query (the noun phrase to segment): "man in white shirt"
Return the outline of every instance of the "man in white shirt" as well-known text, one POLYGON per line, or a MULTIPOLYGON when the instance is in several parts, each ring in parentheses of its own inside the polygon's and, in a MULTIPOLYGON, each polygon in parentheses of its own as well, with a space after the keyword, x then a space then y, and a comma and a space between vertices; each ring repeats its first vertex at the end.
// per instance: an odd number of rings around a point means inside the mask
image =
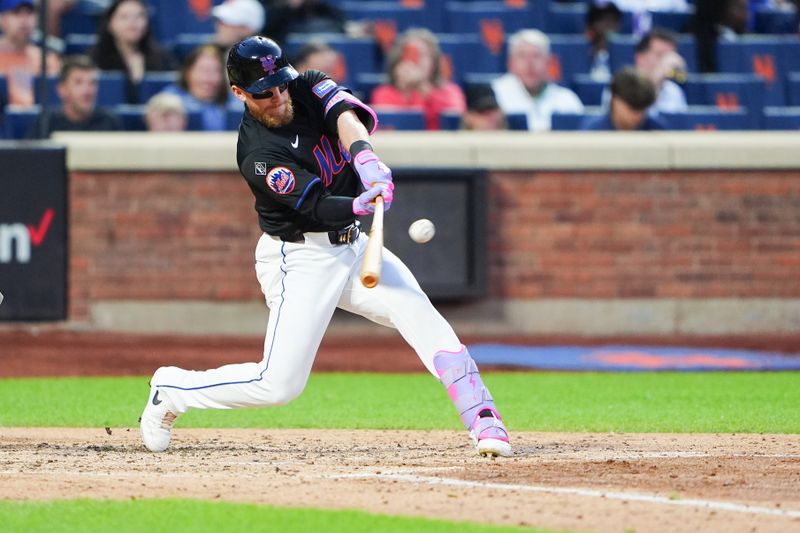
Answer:
POLYGON ((551 127, 551 117, 553 113, 583 113, 584 107, 580 100, 573 91, 549 81, 548 69, 550 54, 550 42, 548 37, 539 30, 525 29, 514 34, 509 38, 507 66, 508 73, 494 80, 491 84, 499 105, 505 114, 526 114, 528 123, 528 130, 533 131, 549 131, 551 127))

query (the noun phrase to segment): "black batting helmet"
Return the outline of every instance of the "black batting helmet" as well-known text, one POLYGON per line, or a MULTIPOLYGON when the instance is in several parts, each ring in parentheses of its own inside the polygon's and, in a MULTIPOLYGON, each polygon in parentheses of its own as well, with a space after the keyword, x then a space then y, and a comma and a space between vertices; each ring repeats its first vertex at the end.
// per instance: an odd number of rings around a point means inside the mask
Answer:
POLYGON ((253 36, 240 41, 232 47, 228 55, 227 64, 227 71, 230 84, 235 85, 252 94, 256 94, 291 81, 297 78, 299 74, 289 63, 278 44, 274 41, 268 38, 260 36, 253 36))

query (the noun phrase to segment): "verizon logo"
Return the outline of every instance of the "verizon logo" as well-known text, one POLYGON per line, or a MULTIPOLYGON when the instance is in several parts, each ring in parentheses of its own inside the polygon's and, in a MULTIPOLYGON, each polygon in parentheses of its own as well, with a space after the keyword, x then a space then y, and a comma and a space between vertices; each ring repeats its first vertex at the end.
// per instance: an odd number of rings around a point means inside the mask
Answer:
POLYGON ((13 262, 26 263, 30 262, 32 246, 38 247, 42 244, 48 232, 55 213, 54 209, 50 208, 45 211, 37 225, 26 225, 22 223, 0 224, 0 264, 5 264, 13 262))

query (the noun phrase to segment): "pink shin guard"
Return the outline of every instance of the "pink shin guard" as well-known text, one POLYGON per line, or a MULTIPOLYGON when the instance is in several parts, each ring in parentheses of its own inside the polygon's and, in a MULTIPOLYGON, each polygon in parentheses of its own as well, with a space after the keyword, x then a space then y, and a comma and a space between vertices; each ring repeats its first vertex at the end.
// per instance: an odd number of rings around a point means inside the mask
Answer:
POLYGON ((507 433, 494 404, 493 398, 483 382, 476 364, 467 351, 465 346, 460 352, 437 352, 433 360, 435 369, 460 415, 465 428, 476 433, 476 438, 497 438, 508 441, 507 433))

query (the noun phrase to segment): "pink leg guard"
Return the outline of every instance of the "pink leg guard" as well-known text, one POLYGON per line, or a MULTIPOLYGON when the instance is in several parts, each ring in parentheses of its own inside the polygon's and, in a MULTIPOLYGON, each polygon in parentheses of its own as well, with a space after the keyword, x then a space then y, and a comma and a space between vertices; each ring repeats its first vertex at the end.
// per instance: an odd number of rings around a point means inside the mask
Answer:
POLYGON ((488 389, 483 382, 476 364, 465 347, 459 352, 437 352, 433 360, 434 366, 449 395, 460 415, 462 422, 467 429, 474 433, 476 440, 490 438, 508 441, 508 434, 495 407, 493 399, 488 389))

